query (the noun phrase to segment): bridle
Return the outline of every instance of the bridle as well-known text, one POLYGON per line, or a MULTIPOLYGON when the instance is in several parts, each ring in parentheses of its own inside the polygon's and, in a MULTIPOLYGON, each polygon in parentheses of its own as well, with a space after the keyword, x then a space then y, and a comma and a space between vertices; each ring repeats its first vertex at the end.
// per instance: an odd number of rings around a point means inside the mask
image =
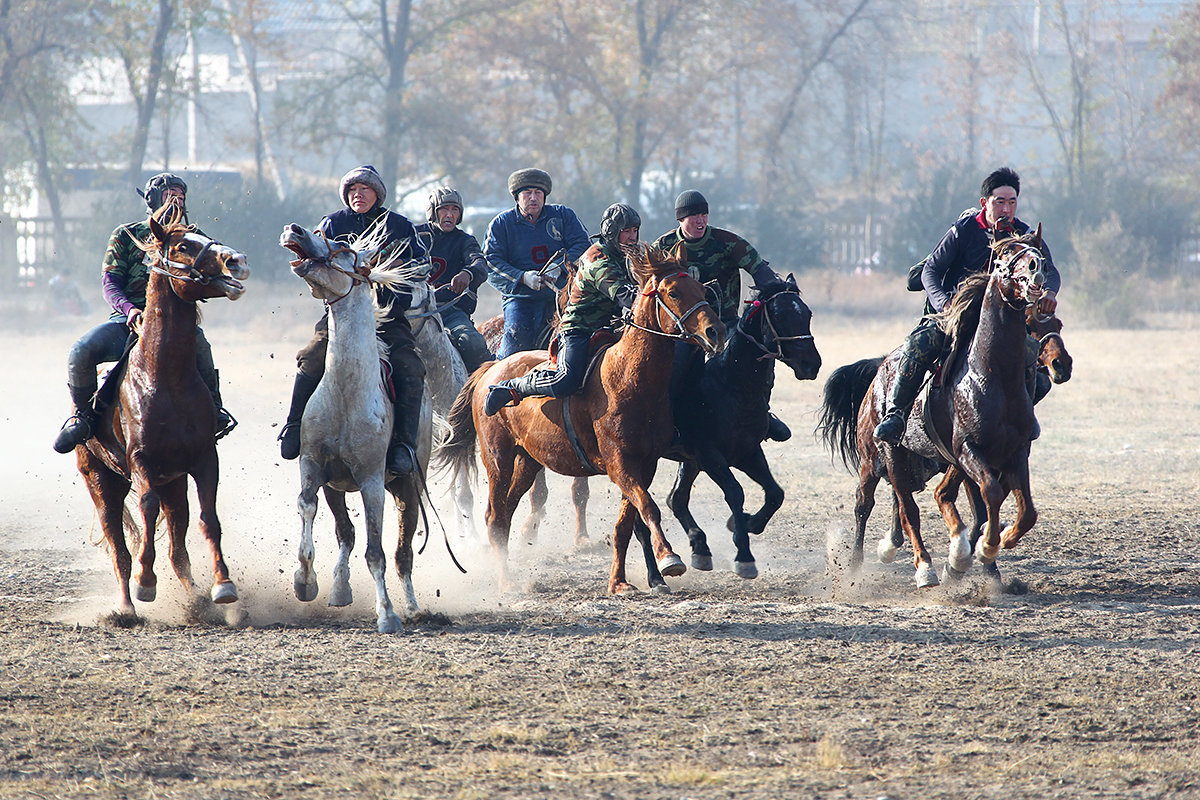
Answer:
POLYGON ((206 242, 190 264, 172 260, 168 258, 167 252, 161 252, 157 254, 158 260, 150 269, 152 272, 164 275, 169 278, 205 286, 220 275, 210 276, 201 272, 196 265, 200 264, 214 245, 221 245, 221 243, 211 239, 206 242), (172 269, 179 270, 182 274, 170 271, 172 269))
POLYGON ((326 307, 331 306, 348 296, 359 283, 370 283, 370 266, 360 263, 359 252, 335 240, 330 241, 323 231, 317 230, 313 234, 325 242, 328 252, 325 256, 317 257, 310 256, 289 262, 293 269, 306 262, 318 264, 348 276, 351 280, 350 286, 345 293, 334 299, 324 301, 326 307), (346 269, 333 263, 333 259, 344 253, 351 253, 355 259, 352 269, 346 269))
POLYGON ((642 297, 654 297, 655 307, 655 318, 657 323, 661 312, 665 312, 674 321, 674 332, 666 331, 661 324, 658 329, 646 327, 629 320, 625 324, 643 331, 668 338, 686 341, 690 341, 704 349, 704 345, 697 335, 686 332, 685 327, 686 320, 694 313, 703 307, 709 307, 707 299, 702 299, 684 313, 678 315, 664 302, 658 288, 664 280, 673 277, 690 277, 686 271, 660 277, 655 280, 653 285, 648 287, 642 292, 642 297))
POLYGON ((751 307, 748 313, 743 316, 737 323, 735 330, 760 349, 762 353, 757 360, 773 359, 778 360, 783 360, 782 343, 788 341, 813 340, 814 336, 810 334, 787 336, 780 335, 773 319, 770 302, 785 295, 794 295, 799 299, 799 291, 787 290, 775 293, 764 301, 756 300, 749 300, 745 303, 751 307), (763 338, 767 341, 775 342, 775 349, 770 349, 745 329, 745 324, 761 312, 763 324, 769 336, 763 338))
POLYGON ((1005 252, 1001 258, 997 259, 993 272, 1010 279, 1017 284, 1020 289, 1019 297, 1023 303, 1017 305, 1004 296, 1004 303, 1015 310, 1023 310, 1037 303, 1043 292, 1046 278, 1044 268, 1045 256, 1037 247, 1021 242, 1010 252, 1005 252), (1013 267, 1013 263, 1018 260, 1022 260, 1023 273, 1018 273, 1013 267))

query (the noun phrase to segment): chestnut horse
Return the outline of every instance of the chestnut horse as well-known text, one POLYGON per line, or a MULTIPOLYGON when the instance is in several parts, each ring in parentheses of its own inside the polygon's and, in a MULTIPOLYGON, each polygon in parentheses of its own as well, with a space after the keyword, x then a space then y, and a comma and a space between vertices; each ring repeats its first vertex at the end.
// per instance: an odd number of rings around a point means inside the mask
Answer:
MULTIPOLYGON (((124 502, 132 486, 137 495, 141 519, 141 540, 135 597, 145 603, 156 599, 155 533, 160 511, 167 521, 169 556, 175 573, 191 595, 197 595, 185 542, 189 521, 187 476, 194 480, 200 509, 200 529, 208 544, 213 560, 212 602, 223 604, 239 599, 221 551, 221 525, 215 510, 219 471, 216 447, 216 412, 211 396, 194 365, 198 301, 214 298, 240 299, 245 290, 240 281, 250 275, 244 255, 195 232, 177 220, 163 224, 152 216, 149 221, 153 238, 143 246, 152 262, 137 345, 131 349, 115 400, 93 438, 76 448, 77 466, 93 499, 119 582, 121 615, 135 617, 130 591, 132 559, 123 528, 124 502)), ((130 524, 130 534, 137 536, 136 525, 130 524)))
MULTIPOLYGON (((880 363, 869 390, 858 408, 837 400, 827 389, 822 425, 827 443, 842 452, 843 460, 858 462, 860 479, 855 508, 856 526, 854 567, 860 562, 866 523, 874 504, 874 491, 880 479, 887 476, 897 500, 900 523, 913 547, 918 587, 934 586, 939 582, 919 533, 919 514, 912 494, 943 467, 947 473, 933 493, 951 534, 948 578, 966 573, 975 554, 985 566, 993 565, 1001 545, 1011 549, 1037 520, 1030 493, 1028 459, 1035 419, 1026 381, 1026 312, 1040 294, 1043 279, 1040 225, 1036 232, 995 243, 992 272, 968 276, 939 320, 961 354, 944 367, 945 378, 914 404, 904 438, 898 446, 881 445, 872 437, 894 378, 899 349, 880 363), (979 510, 987 518, 973 544, 955 506, 957 488, 965 478, 980 500, 979 510), (1010 493, 1017 497, 1017 521, 1001 532, 999 508, 1010 493), (847 451, 856 418, 857 458, 847 451)), ((884 540, 880 546, 881 559, 885 559, 884 540)))
MULTIPOLYGON (((386 563, 382 547, 382 522, 386 492, 392 494, 400 513, 400 538, 395 556, 408 614, 419 610, 412 583, 413 540, 419 512, 420 476, 389 477, 384 467, 393 421, 393 406, 384 389, 372 283, 394 286, 425 274, 427 266, 365 266, 379 249, 371 232, 348 247, 290 223, 281 234, 280 245, 297 255, 292 271, 307 282, 314 296, 324 301, 329 309, 329 340, 324 374, 302 417, 300 462, 301 488, 297 506, 303 519, 298 568, 294 576, 294 592, 303 603, 316 598, 318 586, 313 566, 314 556, 313 529, 319 487, 334 517, 339 553, 328 601, 330 606, 350 606, 349 558, 355 542, 355 531, 346 508, 345 493, 356 491, 362 495, 367 535, 366 560, 376 588, 377 631, 390 634, 402 630, 402 622, 395 612, 386 587, 386 563)), ((430 455, 431 412, 426 392, 418 435, 417 454, 422 473, 430 455)))
POLYGON ((648 526, 658 569, 665 576, 681 576, 687 568, 672 550, 663 533, 659 508, 648 492, 659 459, 672 442, 674 428, 668 395, 670 371, 676 339, 689 339, 710 354, 723 348, 725 329, 714 310, 705 301, 704 288, 686 273, 686 252, 681 246, 669 254, 642 246, 632 260, 632 270, 641 290, 632 310, 632 319, 620 341, 606 351, 578 394, 562 399, 531 397, 488 418, 482 409, 490 385, 524 374, 547 358, 544 351, 519 352, 472 375, 450 412, 451 437, 439 450, 439 457, 460 470, 474 459, 477 442, 489 480, 487 519, 489 537, 497 557, 501 588, 508 588, 507 551, 513 510, 543 467, 571 477, 607 474, 623 495, 613 535, 613 560, 608 590, 615 595, 637 590, 626 580, 625 558, 636 515, 648 526))

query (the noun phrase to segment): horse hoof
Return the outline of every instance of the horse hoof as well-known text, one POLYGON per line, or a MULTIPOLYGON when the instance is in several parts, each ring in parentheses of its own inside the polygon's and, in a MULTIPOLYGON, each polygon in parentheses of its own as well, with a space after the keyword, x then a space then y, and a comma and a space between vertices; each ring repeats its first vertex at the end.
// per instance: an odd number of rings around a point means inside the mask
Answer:
POLYGON ((310 581, 305 578, 299 570, 294 577, 294 591, 297 599, 303 602, 310 602, 316 599, 318 591, 318 584, 315 579, 310 581))
POLYGON ((210 596, 213 603, 218 604, 224 604, 236 602, 239 598, 238 593, 232 581, 224 581, 218 583, 213 586, 210 592, 210 596))
POLYGON ((149 603, 156 599, 156 585, 144 586, 140 584, 136 584, 135 589, 135 596, 138 601, 149 603))
POLYGON ((955 583, 965 577, 967 571, 960 571, 947 563, 943 569, 941 577, 942 581, 949 583, 955 583))
POLYGON ((690 559, 692 568, 702 571, 713 571, 713 561, 711 555, 701 555, 693 554, 690 559))
MULTIPOLYGON (((345 607, 351 605, 353 601, 351 588, 348 583, 340 583, 336 582, 331 589, 328 601, 329 607, 345 607)), ((316 590, 314 585, 313 593, 315 594, 316 590)))
POLYGON ((895 559, 899 549, 892 543, 890 539, 885 538, 880 540, 877 546, 877 556, 880 563, 892 563, 895 559))
POLYGON ((752 579, 757 578, 759 573, 755 561, 746 562, 740 561, 734 561, 734 570, 735 574, 744 579, 752 579))
POLYGON ((638 594, 639 590, 631 584, 627 583, 618 583, 610 586, 610 594, 617 596, 628 596, 638 594))
POLYGON ((983 539, 981 538, 977 544, 975 550, 976 557, 982 564, 986 565, 994 563, 999 553, 999 545, 989 547, 983 539))
POLYGON ((651 593, 661 595, 670 595, 673 593, 670 587, 664 583, 656 584, 650 587, 651 593))
POLYGON ((393 634, 403 632, 403 626, 399 617, 391 611, 377 618, 377 629, 379 633, 386 634, 393 634))
POLYGON ((930 564, 922 564, 916 571, 915 579, 918 588, 927 588, 939 585, 939 580, 935 571, 930 564))
POLYGON ((673 553, 659 560, 657 565, 660 573, 666 577, 677 577, 686 573, 686 567, 681 558, 677 555, 673 553))

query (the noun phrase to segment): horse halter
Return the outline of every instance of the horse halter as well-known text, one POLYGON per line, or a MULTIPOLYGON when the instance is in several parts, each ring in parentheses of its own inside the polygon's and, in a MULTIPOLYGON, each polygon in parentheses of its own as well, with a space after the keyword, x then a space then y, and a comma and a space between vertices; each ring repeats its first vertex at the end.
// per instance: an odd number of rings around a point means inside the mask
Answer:
POLYGON ((1003 277, 1009 278, 1016 283, 1020 290, 1020 298, 1024 301, 1024 305, 1015 305, 1005 297, 1005 303, 1015 309, 1022 309, 1034 305, 1041 297, 1046 278, 1044 269, 1045 257, 1041 250, 1029 244, 1020 243, 1010 252, 1005 252, 996 262, 993 271, 1003 277), (1020 262, 1015 269, 1013 263, 1020 262))
POLYGON ((326 306, 331 306, 348 296, 358 283, 370 283, 370 267, 360 263, 358 251, 342 244, 336 240, 330 241, 324 232, 318 230, 313 232, 325 242, 328 251, 326 255, 319 257, 312 256, 302 259, 298 259, 290 262, 291 266, 295 268, 307 261, 344 274, 351 279, 350 287, 345 293, 334 299, 324 301, 326 306), (334 258, 346 252, 353 254, 354 258, 354 265, 352 269, 348 270, 333 263, 334 258), (337 247, 333 247, 333 243, 338 243, 337 247))
POLYGON ((166 252, 158 253, 158 262, 151 267, 151 271, 164 275, 172 279, 181 280, 203 286, 207 286, 214 278, 221 277, 206 275, 197 268, 214 245, 218 245, 222 243, 209 239, 203 246, 190 265, 169 259, 166 252), (169 270, 174 269, 179 270, 183 275, 169 270), (164 265, 169 269, 165 269, 158 264, 164 265))
POLYGON ((660 311, 664 311, 674 321, 676 333, 645 327, 630 320, 625 321, 627 325, 653 334, 679 340, 690 340, 703 348, 698 337, 694 334, 687 333, 684 326, 687 318, 704 306, 708 306, 707 299, 702 299, 684 313, 677 315, 672 310, 663 300, 659 291, 659 286, 662 281, 670 277, 690 277, 685 271, 669 275, 665 275, 655 280, 654 285, 642 292, 643 297, 654 297, 656 322, 660 311))
POLYGON ((786 341, 813 340, 815 336, 811 334, 788 336, 781 336, 776 328, 772 315, 770 303, 774 300, 785 295, 794 295, 799 298, 799 291, 780 291, 763 301, 755 300, 746 301, 747 305, 753 306, 752 311, 737 322, 735 330, 759 348, 763 354, 759 356, 757 360, 772 359, 783 360, 782 343, 786 341), (762 312, 763 323, 770 337, 764 337, 766 342, 774 342, 775 348, 770 350, 763 341, 762 343, 745 329, 745 322, 762 312))

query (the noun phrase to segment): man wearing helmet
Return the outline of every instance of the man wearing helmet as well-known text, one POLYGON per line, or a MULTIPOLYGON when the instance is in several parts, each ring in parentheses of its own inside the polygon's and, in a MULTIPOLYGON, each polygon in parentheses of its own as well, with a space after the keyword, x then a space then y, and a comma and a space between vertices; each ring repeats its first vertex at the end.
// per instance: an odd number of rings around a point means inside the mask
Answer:
POLYGON ((624 309, 631 308, 637 293, 637 285, 628 268, 624 248, 637 244, 641 222, 639 213, 629 205, 618 203, 610 206, 604 213, 599 240, 584 253, 570 289, 569 299, 560 324, 556 372, 536 370, 518 378, 506 380, 490 388, 485 404, 485 414, 494 415, 501 408, 529 396, 566 397, 580 390, 588 364, 588 347, 592 334, 600 329, 612 326, 624 309))
MULTIPOLYGON (((654 245, 669 251, 682 242, 686 246, 688 267, 695 270, 701 283, 715 288, 719 315, 729 331, 733 331, 737 325, 741 295, 740 269, 750 275, 757 288, 782 279, 757 252, 751 244, 733 232, 710 226, 708 222, 709 208, 706 198, 697 190, 686 190, 676 198, 675 209, 678 227, 658 238, 654 245)), ((697 385, 703 361, 699 347, 681 341, 676 348, 672 374, 672 398, 680 398, 686 394, 685 387, 697 385)), ((792 436, 786 425, 772 414, 767 435, 771 440, 784 441, 792 436)))
POLYGON ((589 246, 588 234, 574 212, 566 206, 546 203, 552 187, 551 177, 544 170, 529 168, 515 171, 508 179, 508 188, 517 206, 500 214, 490 222, 483 251, 489 266, 488 282, 502 293, 504 332, 496 357, 500 358, 535 347, 540 334, 555 309, 555 289, 563 284, 567 275, 560 261, 551 262, 559 251, 565 250, 567 259, 577 260, 589 246))
MULTIPOLYGON (((411 295, 405 291, 398 291, 376 284, 376 301, 384 313, 377 326, 378 336, 387 346, 395 392, 394 417, 386 465, 388 471, 400 477, 417 470, 416 446, 426 370, 415 348, 415 341, 405 311, 411 303, 411 295)), ((346 207, 323 218, 317 229, 331 239, 348 242, 382 227, 386 239, 376 259, 383 259, 398 251, 413 259, 426 259, 427 251, 408 218, 384 208, 387 193, 383 180, 372 165, 364 165, 349 171, 340 181, 340 195, 346 207)), ((290 460, 297 458, 300 451, 300 425, 305 407, 324 373, 328 338, 328 314, 328 309, 316 325, 314 337, 297 355, 298 367, 287 421, 279 437, 282 458, 290 460)))
POLYGON ((435 298, 441 309, 440 315, 454 345, 460 354, 469 373, 493 358, 483 335, 477 330, 471 318, 477 304, 477 290, 487 277, 487 264, 475 236, 459 228, 464 210, 461 195, 453 188, 439 187, 430 195, 426 213, 427 223, 416 226, 418 233, 428 238, 432 270, 427 280, 436 291, 435 298))
MULTIPOLYGON (((116 227, 110 237, 102 266, 102 285, 104 296, 114 311, 109 319, 84 334, 72 347, 68 356, 68 387, 75 411, 61 429, 53 444, 58 453, 70 452, 93 436, 99 416, 92 404, 97 390, 97 369, 99 365, 121 359, 131 335, 136 330, 146 304, 146 293, 152 257, 138 245, 152 239, 148 219, 143 219, 116 227)), ((165 222, 177 217, 186 223, 186 183, 174 173, 160 173, 150 178, 138 192, 145 200, 148 213, 165 222)), ((217 439, 230 432, 237 423, 224 408, 220 395, 218 374, 213 361, 211 348, 201 328, 197 327, 196 363, 200 375, 211 394, 217 410, 217 439)), ((203 234, 196 226, 190 226, 191 230, 203 234)))

